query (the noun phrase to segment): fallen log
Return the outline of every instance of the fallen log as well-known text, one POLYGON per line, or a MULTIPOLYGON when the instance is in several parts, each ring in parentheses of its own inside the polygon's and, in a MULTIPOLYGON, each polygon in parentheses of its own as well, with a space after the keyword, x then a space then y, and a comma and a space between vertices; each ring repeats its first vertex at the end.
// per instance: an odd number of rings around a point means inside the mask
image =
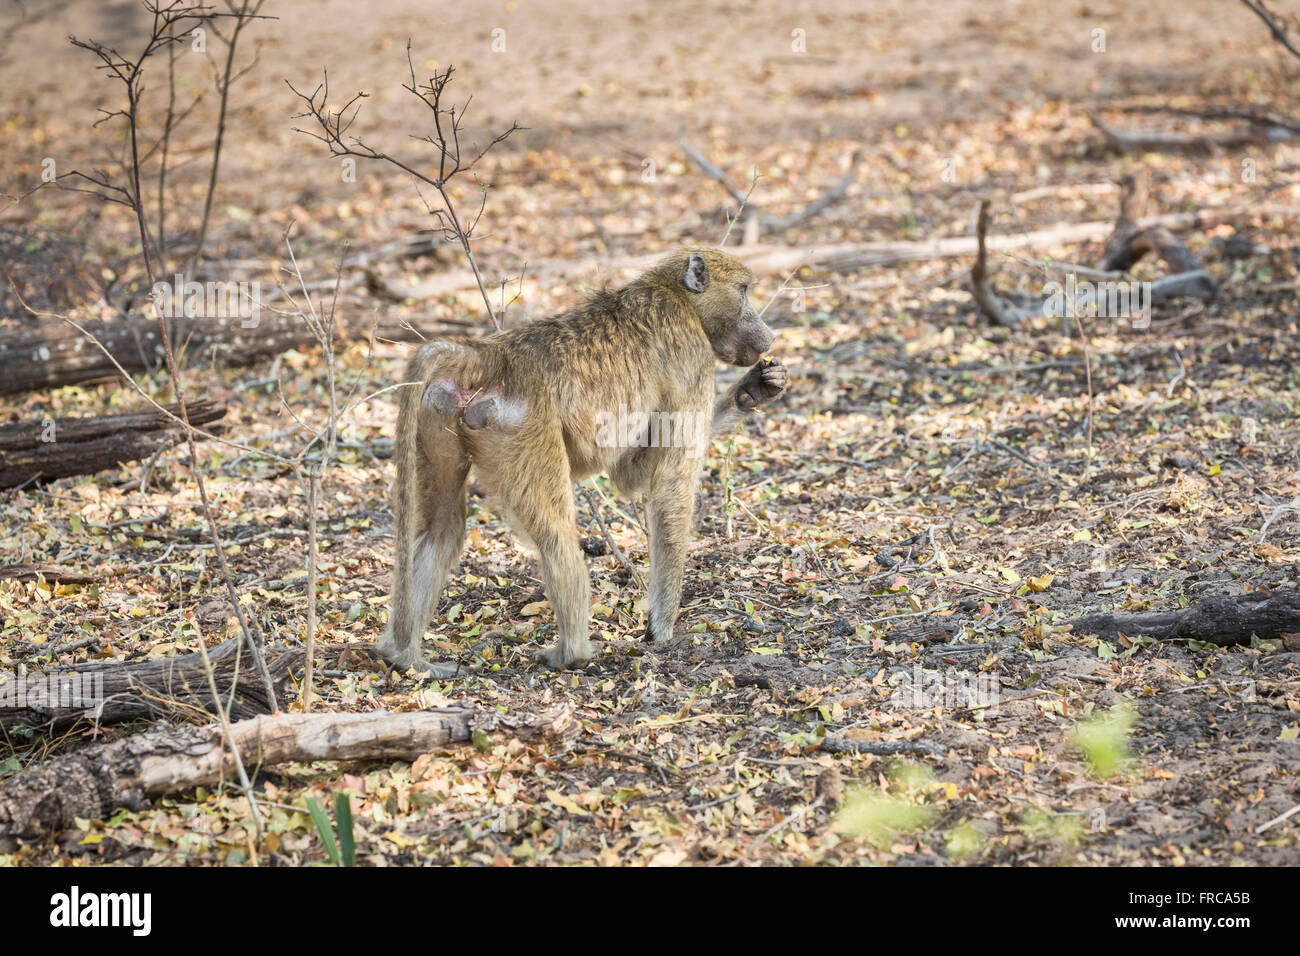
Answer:
POLYGON ((1146 636, 1161 640, 1192 639, 1221 646, 1248 645, 1253 635, 1262 639, 1275 639, 1287 634, 1300 634, 1300 590, 1265 591, 1261 590, 1233 596, 1207 598, 1190 607, 1171 611, 1103 612, 1087 615, 1068 622, 1075 631, 1093 634, 1103 638, 1116 638, 1120 633, 1131 636, 1146 636))
MULTIPOLYGON (((958 236, 926 240, 828 244, 809 248, 760 245, 736 248, 733 253, 759 274, 785 274, 802 267, 838 273, 911 261, 973 256, 979 251, 975 236, 958 236)), ((1104 239, 1113 229, 1114 221, 1109 220, 1061 224, 1021 233, 988 236, 987 251, 994 252, 1055 248, 1104 239)), ((1140 220, 1139 227, 1162 226, 1171 232, 1199 228, 1249 215, 1300 215, 1300 207, 1269 204, 1261 204, 1251 207, 1230 207, 1206 209, 1195 213, 1167 214, 1140 220)), ((636 270, 652 263, 656 257, 650 256, 627 260, 618 266, 636 270)))
POLYGON ((918 739, 899 741, 871 741, 854 739, 833 733, 826 733, 816 749, 832 752, 847 752, 861 754, 884 756, 916 755, 941 757, 947 752, 942 745, 930 741, 918 739))
POLYGON ((1300 122, 1264 107, 1241 106, 1234 105, 1182 108, 1161 104, 1111 104, 1108 109, 1131 113, 1164 114, 1212 120, 1239 120, 1258 126, 1269 127, 1300 134, 1300 122))
POLYGON ((1202 269, 1192 271, 1182 272, 1160 278, 1151 283, 1150 300, 1152 305, 1156 306, 1178 298, 1195 298, 1204 300, 1213 297, 1217 292, 1217 284, 1211 275, 1202 269))
POLYGON ((72 584, 90 584, 101 580, 99 575, 85 572, 57 565, 26 563, 9 565, 0 565, 0 580, 13 580, 26 581, 43 579, 49 582, 72 584))
MULTIPOLYGON (((801 268, 832 272, 847 272, 908 262, 975 256, 979 250, 976 236, 956 236, 923 240, 838 243, 804 247, 757 243, 735 247, 730 252, 760 275, 784 275, 801 268)), ((1056 248, 1104 239, 1114 229, 1114 220, 1059 224, 1025 232, 987 236, 986 248, 989 253, 1056 248)), ((1145 218, 1138 223, 1139 227, 1160 226, 1174 232, 1212 225, 1250 215, 1300 216, 1300 206, 1263 203, 1250 206, 1212 208, 1193 213, 1174 213, 1145 218)), ((603 272, 639 273, 653 266, 663 257, 661 252, 613 260, 555 261, 529 265, 529 275, 535 280, 542 278, 573 281, 603 272)), ((473 272, 465 268, 436 276, 406 291, 409 298, 429 297, 477 288, 473 272)))
POLYGON ((990 217, 988 200, 980 200, 977 224, 977 255, 971 271, 972 294, 981 313, 995 324, 1007 327, 1013 327, 1022 323, 1028 315, 1011 303, 1003 300, 990 285, 987 267, 986 235, 990 217))
MULTIPOLYGON (((181 717, 188 720, 205 713, 216 714, 201 654, 197 652, 173 657, 155 658, 137 662, 96 665, 39 676, 13 677, 0 683, 0 729, 6 734, 19 724, 47 734, 62 733, 81 724, 107 724, 141 718, 181 717)), ((271 706, 250 657, 240 653, 241 639, 230 639, 208 651, 217 687, 234 720, 271 712, 271 706)), ((302 665, 303 652, 298 649, 268 649, 265 653, 272 680, 278 689, 287 678, 291 668, 302 665)))
MULTIPOLYGON (((805 247, 755 243, 735 247, 732 252, 758 274, 782 275, 803 267, 832 272, 845 272, 915 261, 974 256, 978 251, 976 236, 955 236, 927 240, 839 243, 805 247)), ((1058 248, 1103 239, 1113 230, 1113 220, 1058 224, 1031 231, 987 237, 986 248, 991 253, 1022 250, 1058 248)), ((582 280, 603 272, 640 273, 662 259, 662 252, 614 260, 591 258, 580 261, 554 261, 528 265, 528 275, 535 281, 582 280)), ((1213 225, 1249 215, 1300 216, 1300 207, 1283 204, 1261 203, 1248 206, 1205 209, 1195 213, 1172 213, 1141 220, 1139 226, 1161 226, 1173 232, 1213 225)), ((401 299, 419 300, 478 289, 475 277, 470 269, 453 269, 409 286, 386 282, 385 293, 401 299)), ((419 340, 420 335, 405 329, 405 320, 385 320, 381 327, 394 329, 394 340, 419 340)), ((442 334, 440 324, 461 325, 457 321, 442 320, 429 326, 433 334, 442 334)), ((0 333, 0 371, 6 367, 3 349, 4 335, 0 333)), ((409 324, 423 333, 423 321, 414 318, 409 324)), ((468 323, 471 331, 484 323, 468 323)), ((838 185, 830 193, 839 195, 838 185)), ((7 387, 0 382, 0 394, 7 387)))
MULTIPOLYGON (((68 326, 45 321, 36 326, 0 328, 0 395, 114 377, 118 370, 88 336, 98 338, 127 371, 141 371, 162 365, 156 322, 143 320, 88 322, 83 327, 88 335, 68 326)), ((846 272, 913 261, 973 256, 978 252, 975 237, 961 236, 919 241, 844 243, 799 247, 749 243, 732 251, 759 275, 787 274, 804 267, 831 272, 846 272)), ((239 364, 316 342, 309 330, 296 316, 262 315, 256 329, 243 329, 235 318, 225 323, 196 319, 177 319, 177 341, 187 346, 188 353, 227 364, 239 364)), ((1022 233, 987 237, 988 252, 1056 248, 1102 239, 1112 230, 1112 221, 1061 224, 1022 233)), ((1300 215, 1300 207, 1263 203, 1250 206, 1222 208, 1159 216, 1140 222, 1141 226, 1161 226, 1171 231, 1207 226, 1249 215, 1300 215)), ((532 279, 586 279, 601 271, 641 272, 660 259, 659 253, 616 260, 561 261, 528 266, 532 279)), ((410 286, 383 282, 383 293, 402 299, 423 299, 478 289, 473 270, 455 269, 410 286)), ((418 341, 420 336, 397 322, 393 339, 418 341)), ((847 176, 822 199, 836 200, 852 182, 847 176)), ((817 213, 825 207, 820 199, 812 204, 817 213)))
MULTIPOLYGON (((35 479, 48 480, 66 476, 92 474, 126 462, 144 459, 183 440, 185 433, 184 426, 155 408, 125 413, 81 418, 62 418, 0 426, 0 488, 20 486, 35 479)), ((204 425, 224 417, 227 405, 221 401, 199 400, 186 405, 191 425, 204 425)), ((167 409, 173 416, 179 413, 174 404, 167 409)))
POLYGON ((1107 123, 1095 114, 1090 114, 1091 121, 1118 153, 1199 150, 1209 151, 1235 149, 1248 145, 1278 141, 1291 138, 1293 132, 1283 127, 1268 127, 1258 124, 1235 130, 1223 131, 1207 131, 1196 133, 1147 129, 1125 130, 1107 123))
MULTIPOLYGON (((144 318, 107 321, 96 320, 79 323, 84 332, 65 322, 42 318, 33 322, 21 321, 0 327, 0 394, 13 394, 119 376, 114 360, 129 373, 148 371, 166 366, 157 320, 144 318)), ((295 315, 280 315, 265 309, 250 328, 243 325, 252 319, 172 318, 171 337, 178 355, 200 363, 241 364, 316 342, 309 326, 295 315)))
MULTIPOLYGON (((35 839, 71 825, 76 818, 103 819, 117 808, 144 809, 152 798, 171 792, 235 779, 234 757, 218 725, 156 728, 106 745, 87 748, 19 773, 0 783, 0 849, 12 848, 18 839, 35 839)), ((480 732, 500 730, 519 738, 547 737, 562 741, 580 730, 571 705, 561 704, 539 715, 502 715, 496 708, 465 704, 416 712, 328 713, 262 716, 232 724, 232 741, 247 765, 262 767, 327 760, 411 760, 421 754, 471 740, 480 732)))
POLYGON ((1151 297, 1153 305, 1178 297, 1212 298, 1217 292, 1217 283, 1166 226, 1154 222, 1142 227, 1138 223, 1147 199, 1147 187, 1144 173, 1125 175, 1121 181, 1120 209, 1112 233, 1106 242, 1100 267, 1105 270, 1127 271, 1148 253, 1156 253, 1171 273, 1152 284, 1151 297))

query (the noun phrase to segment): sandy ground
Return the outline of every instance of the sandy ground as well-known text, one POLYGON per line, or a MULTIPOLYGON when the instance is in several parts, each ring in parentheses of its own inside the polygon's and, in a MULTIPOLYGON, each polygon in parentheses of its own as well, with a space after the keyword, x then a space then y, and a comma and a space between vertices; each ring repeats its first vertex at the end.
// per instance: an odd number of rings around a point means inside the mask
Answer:
MULTIPOLYGON (((589 672, 541 673, 525 652, 553 633, 532 566, 478 498, 465 560, 443 599, 429 647, 476 669, 444 692, 519 710, 571 698, 584 720, 583 754, 455 750, 412 772, 353 775, 362 858, 409 861, 720 862, 1290 863, 1300 860, 1294 820, 1254 833, 1295 804, 1299 653, 1288 646, 1231 649, 1098 641, 1060 629, 1059 622, 1098 606, 1160 607, 1248 588, 1297 586, 1300 515, 1280 515, 1263 541, 1263 515, 1299 494, 1294 216, 1242 221, 1260 247, 1241 261, 1222 252, 1236 225, 1189 233, 1189 246, 1224 284, 1222 300, 1163 313, 1145 335, 1097 327, 1086 357, 1058 328, 988 329, 962 287, 969 261, 934 261, 847 275, 805 276, 807 310, 780 299, 769 315, 794 384, 758 428, 738 437, 728 479, 717 454, 704 477, 679 643, 663 655, 641 647, 638 595, 612 556, 592 558, 601 656, 589 672), (889 790, 936 811, 927 830, 881 845, 845 838, 813 795, 831 769, 853 786, 885 788, 885 762, 817 753, 811 736, 820 724, 873 739, 923 737, 947 748, 928 779, 889 790), (915 664, 932 673, 999 676, 1008 697, 997 715, 890 704, 915 664), (1132 765, 1117 778, 1098 779, 1071 741, 1072 726, 1124 701, 1137 702, 1132 765), (722 486, 729 480, 746 508, 726 531, 722 486), (958 853, 949 838, 974 827, 978 852, 958 853), (1101 808, 1109 826, 1084 834, 1083 820, 1101 808), (670 779, 627 753, 676 769, 670 779)), ((997 197, 1000 230, 1113 216, 1116 179, 1132 166, 1100 149, 1086 112, 1100 102, 1216 95, 1267 100, 1278 49, 1244 8, 1211 0, 1104 5, 1020 3, 687 3, 268 3, 277 20, 250 30, 262 61, 236 88, 212 258, 240 275, 280 267, 283 227, 294 220, 305 274, 324 280, 345 241, 366 249, 429 224, 407 181, 378 169, 345 183, 336 160, 292 129, 297 105, 284 80, 311 89, 327 66, 336 106, 359 88, 371 93, 357 128, 377 145, 405 151, 424 118, 402 90, 408 36, 421 74, 454 62, 460 91, 472 92, 471 139, 516 120, 525 127, 481 168, 492 188, 479 250, 493 277, 532 263, 634 255, 722 234, 725 197, 674 145, 682 131, 741 185, 761 165, 756 204, 781 214, 833 184, 859 146, 866 172, 841 203, 778 240, 791 244, 968 234, 977 197, 997 197), (639 179, 646 158, 661 171, 653 186, 639 179)), ((0 590, 24 634, 71 641, 90 620, 101 643, 81 652, 127 657, 171 651, 176 607, 153 562, 175 545, 169 568, 193 585, 209 635, 229 620, 207 565, 185 469, 166 461, 147 501, 112 486, 117 474, 0 498, 0 528, 34 558, 124 567, 97 608, 83 589, 41 595, 31 583, 0 590), (111 540, 90 527, 162 512, 168 519, 111 540)), ((31 184, 45 156, 67 169, 106 161, 113 141, 85 129, 118 95, 66 41, 67 33, 127 44, 144 22, 135 3, 5 1, 0 8, 0 173, 8 184, 31 184)), ((386 500, 394 409, 387 398, 367 404, 348 425, 349 455, 331 489, 323 621, 330 640, 368 644, 382 626, 391 548, 386 500)), ((232 561, 269 633, 296 640, 304 625, 301 591, 262 587, 302 566, 296 481, 265 463, 233 454, 211 462, 226 534, 246 541, 232 561)), ((91 287, 101 273, 139 269, 129 220, 72 195, 0 207, 0 228, 22 249, 56 235, 91 287)), ((1156 211, 1285 200, 1300 154, 1289 144, 1253 152, 1259 181, 1243 182, 1240 155, 1148 156, 1156 211)), ((218 863, 229 848, 161 808, 66 850, 114 859, 218 863)), ((192 366, 193 382, 231 393, 233 433, 292 455, 301 439, 266 380, 270 364, 214 372, 192 366)), ((324 701, 342 708, 427 706, 431 691, 367 669, 357 654, 325 660, 324 701)), ((86 413, 112 401, 110 385, 6 400, 7 417, 86 413)), ((178 139, 178 182, 192 212, 205 171, 210 98, 178 139)), ((407 347, 354 345, 343 361, 367 390, 391 384, 407 347)), ((462 316, 481 302, 382 302, 356 288, 340 299, 346 313, 462 316)), ((285 400, 304 414, 321 407, 323 376, 313 355, 285 357, 285 400)), ((531 282, 510 320, 574 302, 577 282, 531 282)), ((284 833, 280 862, 319 860, 319 843, 305 824, 284 833)), ((100 309, 94 289, 37 289, 51 308, 100 309)), ((189 52, 176 62, 182 100, 207 81, 208 59, 189 52)), ((204 806, 210 833, 242 824, 242 809, 228 796, 204 806)), ((272 773, 282 803, 338 783, 272 773)), ((1026 288, 1036 265, 1028 256, 998 261, 998 283, 1026 288)), ((637 523, 611 513, 612 529, 634 560, 646 560, 637 523)), ((454 255, 391 265, 408 282, 456 264, 454 255)), ((0 652, 35 661, 44 650, 14 640, 0 652)), ((1054 252, 1095 263, 1100 244, 1054 252)), ((780 277, 764 277, 758 299, 774 294, 780 277)))
MULTIPOLYGON (((256 107, 240 114, 258 150, 278 153, 295 141, 286 121, 297 109, 284 81, 308 89, 328 67, 334 90, 371 92, 365 111, 375 127, 409 122, 419 115, 399 86, 406 76, 404 45, 411 39, 417 69, 455 64, 465 90, 473 91, 475 120, 490 128, 515 120, 532 129, 513 144, 517 149, 553 145, 570 154, 627 151, 639 155, 683 130, 752 147, 777 141, 848 137, 866 140, 897 125, 977 118, 1061 98, 1126 96, 1138 90, 1173 89, 1190 77, 1213 85, 1217 76, 1237 76, 1270 49, 1269 37, 1242 10, 1211 0, 1147 3, 1123 8, 1081 3, 888 2, 820 2, 798 11, 777 2, 533 3, 456 4, 395 0, 358 5, 347 0, 268 3, 271 20, 248 34, 262 45, 263 65, 243 81, 239 99, 256 107), (803 31, 804 53, 792 53, 793 32, 803 31), (493 52, 494 30, 504 30, 504 52, 493 52), (1105 52, 1092 52, 1096 30, 1104 31, 1105 52)), ((68 34, 121 45, 147 27, 148 17, 138 3, 59 0, 23 4, 7 0, 0 18, 0 109, 25 120, 9 130, 9 149, 30 149, 30 135, 47 122, 68 133, 85 125, 117 92, 88 78, 86 53, 68 47, 68 34)), ((59 148, 76 162, 79 143, 62 142, 59 148)))

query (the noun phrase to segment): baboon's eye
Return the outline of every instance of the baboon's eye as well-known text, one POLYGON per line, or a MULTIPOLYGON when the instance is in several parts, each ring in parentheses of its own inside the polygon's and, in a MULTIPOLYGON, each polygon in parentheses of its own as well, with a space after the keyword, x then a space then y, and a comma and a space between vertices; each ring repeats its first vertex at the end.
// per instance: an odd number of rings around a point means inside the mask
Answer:
POLYGON ((739 289, 742 297, 746 295, 748 288, 747 284, 740 284, 739 289))

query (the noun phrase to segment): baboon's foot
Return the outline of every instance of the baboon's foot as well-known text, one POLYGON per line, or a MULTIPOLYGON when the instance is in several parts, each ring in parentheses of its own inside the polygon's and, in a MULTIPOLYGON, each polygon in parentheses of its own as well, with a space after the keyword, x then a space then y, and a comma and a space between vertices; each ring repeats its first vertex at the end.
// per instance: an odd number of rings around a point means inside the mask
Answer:
POLYGON ((648 623, 644 635, 644 639, 658 645, 662 645, 673 639, 673 631, 671 626, 667 627, 653 625, 648 623))
POLYGON ((538 659, 551 668, 562 669, 588 662, 594 655, 594 649, 587 639, 572 647, 566 647, 559 642, 550 647, 538 652, 538 659))
POLYGON ((403 651, 398 649, 390 632, 386 631, 376 643, 376 651, 379 657, 400 671, 414 670, 433 679, 449 679, 460 675, 464 670, 463 666, 457 662, 431 662, 425 659, 419 651, 418 646, 412 646, 403 651))

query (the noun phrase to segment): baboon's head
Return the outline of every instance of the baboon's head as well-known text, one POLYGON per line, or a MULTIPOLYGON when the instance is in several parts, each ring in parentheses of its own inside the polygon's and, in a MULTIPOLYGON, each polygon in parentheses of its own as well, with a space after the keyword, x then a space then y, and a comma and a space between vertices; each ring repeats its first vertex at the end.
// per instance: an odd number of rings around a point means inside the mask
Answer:
POLYGON ((718 359, 729 364, 745 366, 754 364, 772 345, 774 335, 749 302, 747 292, 755 280, 752 271, 736 258, 714 249, 699 249, 682 252, 666 263, 671 278, 684 288, 700 319, 704 331, 718 359))

